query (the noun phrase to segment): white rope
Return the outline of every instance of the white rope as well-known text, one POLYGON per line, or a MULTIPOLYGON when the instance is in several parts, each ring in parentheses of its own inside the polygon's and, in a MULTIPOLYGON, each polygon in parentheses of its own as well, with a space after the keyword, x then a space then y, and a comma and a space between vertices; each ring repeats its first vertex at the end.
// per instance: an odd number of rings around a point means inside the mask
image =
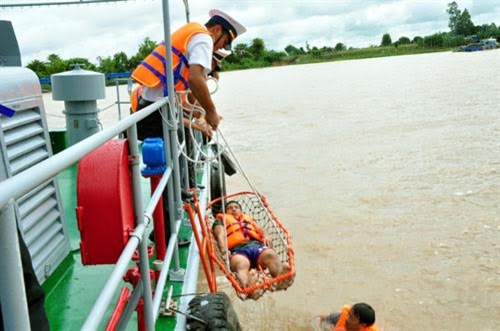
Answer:
MULTIPOLYGON (((237 169, 242 175, 245 179, 253 192, 259 197, 259 203, 270 219, 273 219, 272 215, 269 213, 268 208, 266 208, 260 198, 261 194, 256 187, 251 181, 243 169, 237 158, 230 147, 220 129, 218 131, 222 138, 232 158, 237 165, 237 169)), ((282 235, 281 231, 277 231, 283 244, 287 246, 286 240, 282 235)), ((278 226, 275 222, 271 222, 271 224, 274 229, 278 230, 278 226)), ((223 204, 225 204, 224 197, 222 198, 223 204)))
POLYGON ((210 91, 210 93, 211 95, 217 92, 218 90, 218 80, 215 78, 211 76, 209 76, 207 80, 208 81, 213 80, 215 85, 215 87, 213 91, 210 91))
POLYGON ((172 120, 175 122, 171 125, 170 124, 167 117, 166 118, 164 113, 163 115, 163 111, 164 107, 163 107, 159 109, 159 113, 163 121, 163 123, 166 123, 167 127, 174 128, 175 128, 176 122, 178 125, 178 119, 173 111, 172 107, 170 107, 170 101, 167 97, 166 102, 166 104, 165 105, 169 112, 170 112, 172 120))
MULTIPOLYGON (((183 112, 187 114, 189 125, 188 127, 189 137, 185 137, 187 145, 187 139, 191 139, 194 152, 204 157, 204 160, 196 160, 189 156, 183 148, 180 148, 182 154, 188 161, 196 164, 203 163, 210 163, 215 160, 218 160, 219 187, 225 187, 223 180, 225 175, 222 160, 222 154, 226 149, 229 153, 231 158, 236 164, 236 168, 245 179, 253 192, 260 197, 260 193, 245 172, 233 151, 230 147, 220 127, 215 131, 212 140, 217 148, 217 153, 210 151, 205 152, 204 148, 195 138, 193 125, 193 114, 197 112, 203 116, 206 114, 205 110, 197 104, 190 103, 187 94, 191 91, 180 91, 176 93, 178 105, 180 103, 183 112), (182 99, 186 95, 184 103, 182 99)), ((227 241, 227 234, 223 219, 222 221, 223 225, 224 237, 226 241, 226 253, 224 257, 227 269, 230 270, 229 251, 227 241)), ((227 192, 221 192, 221 206, 222 215, 225 215, 226 196, 227 192)), ((211 77, 215 82, 215 88, 210 94, 217 92, 218 88, 218 81, 211 77)), ((263 208, 271 219, 273 218, 268 212, 267 208, 263 208)), ((262 200, 258 199, 259 203, 264 207, 262 200)), ((277 228, 276 224, 272 221, 272 226, 277 228)), ((210 196, 210 200, 213 201, 214 197, 210 196)), ((284 242, 284 238, 280 239, 284 242)), ((213 178, 210 178, 210 183, 213 178)), ((180 144, 178 140, 179 147, 180 144)))
MULTIPOLYGON (((192 120, 194 112, 198 112, 202 115, 206 115, 204 109, 198 105, 189 103, 188 97, 186 100, 186 104, 190 107, 185 107, 184 104, 179 102, 181 104, 181 108, 188 113, 189 125, 188 130, 191 141, 193 145, 193 149, 203 156, 205 160, 196 160, 186 154, 185 150, 180 148, 182 155, 189 161, 198 164, 209 163, 216 160, 222 165, 221 156, 225 149, 228 151, 232 160, 234 160, 237 166, 237 170, 241 173, 249 185, 252 191, 259 195, 260 193, 250 180, 234 153, 230 147, 220 128, 217 128, 212 139, 217 147, 217 153, 205 152, 203 146, 199 144, 194 135, 194 129, 192 125, 192 120), (222 140, 223 144, 220 143, 222 140)), ((177 92, 177 98, 182 98, 182 94, 186 94, 190 91, 181 91, 177 92)), ((219 167, 219 172, 223 171, 222 167, 219 167)), ((221 173, 220 179, 222 179, 223 173, 221 173)), ((216 88, 213 93, 217 92, 216 88)), ((181 144, 178 142, 179 148, 181 144)), ((216 79, 213 80, 217 83, 216 79)), ((188 140, 188 137, 184 138, 188 140)), ((222 202, 224 206, 224 201, 222 201, 222 202)))
MULTIPOLYGON (((199 160, 194 159, 188 155, 182 150, 181 151, 182 155, 188 160, 196 164, 200 164, 209 163, 213 161, 218 159, 218 158, 222 152, 222 150, 214 154, 204 150, 203 146, 197 141, 194 135, 194 130, 198 131, 192 127, 192 117, 190 117, 189 125, 188 130, 190 139, 193 146, 193 150, 197 152, 204 157, 203 160, 199 159, 199 160)), ((211 140, 215 142, 208 145, 218 145, 219 138, 217 133, 218 129, 213 136, 211 140)))
MULTIPOLYGON (((180 149, 182 154, 187 160, 196 164, 202 164, 211 162, 217 159, 221 152, 222 151, 218 151, 216 155, 211 155, 211 153, 205 152, 203 146, 196 140, 194 132, 195 130, 192 125, 193 123, 193 114, 197 112, 203 116, 206 114, 205 110, 197 104, 191 104, 186 96, 186 103, 181 102, 183 94, 188 94, 189 90, 185 91, 179 91, 177 95, 180 100, 179 102, 182 106, 183 111, 188 114, 187 118, 189 123, 188 130, 190 139, 193 146, 193 150, 203 156, 203 160, 198 160, 194 159, 190 156, 182 149, 180 149)), ((212 138, 218 146, 218 141, 217 130, 212 138)), ((210 94, 216 93, 218 85, 216 79, 210 78, 216 82, 216 89, 210 94)), ((185 139, 189 139, 186 136, 185 139)))
POLYGON ((236 156, 230 147, 221 130, 217 129, 218 133, 221 137, 224 142, 225 146, 230 154, 232 159, 236 163, 237 167, 237 169, 242 175, 245 179, 249 185, 252 191, 256 193, 260 196, 260 193, 250 180, 243 169, 236 156))

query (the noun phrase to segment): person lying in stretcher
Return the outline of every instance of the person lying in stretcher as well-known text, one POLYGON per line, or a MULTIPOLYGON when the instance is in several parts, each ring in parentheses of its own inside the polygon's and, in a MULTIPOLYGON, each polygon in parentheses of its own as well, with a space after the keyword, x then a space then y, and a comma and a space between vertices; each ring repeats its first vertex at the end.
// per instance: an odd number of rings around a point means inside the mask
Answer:
MULTIPOLYGON (((238 202, 234 201, 228 201, 225 207, 225 214, 218 214, 212 228, 217 244, 219 250, 223 258, 227 257, 227 249, 229 249, 230 255, 230 267, 231 271, 235 272, 237 280, 243 288, 245 288, 256 284, 258 280, 258 274, 256 270, 259 266, 263 269, 268 269, 270 275, 274 278, 291 270, 287 262, 281 262, 277 254, 272 247, 272 242, 266 238, 264 230, 255 222, 251 216, 243 213, 242 208, 238 202), (224 231, 224 222, 226 230, 224 231)), ((277 289, 285 289, 287 286, 287 282, 278 283, 277 289)))

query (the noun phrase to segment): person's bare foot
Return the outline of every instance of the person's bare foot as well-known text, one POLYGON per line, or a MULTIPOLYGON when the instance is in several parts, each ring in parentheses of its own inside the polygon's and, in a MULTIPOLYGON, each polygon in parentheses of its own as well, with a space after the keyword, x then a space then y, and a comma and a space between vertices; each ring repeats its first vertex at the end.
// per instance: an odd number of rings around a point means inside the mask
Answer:
MULTIPOLYGON (((259 281, 259 274, 256 269, 252 269, 249 271, 248 280, 248 287, 257 285, 259 281)), ((258 289, 249 294, 250 299, 256 300, 260 298, 264 293, 264 289, 258 289)))
MULTIPOLYGON (((290 286, 291 286, 294 280, 294 276, 290 277, 276 283, 275 288, 277 290, 285 290, 290 286)), ((280 274, 285 274, 292 270, 291 269, 291 268, 289 264, 290 263, 284 262, 282 266, 282 273, 280 274)))
POLYGON ((259 275, 256 269, 251 269, 248 274, 248 282, 246 287, 248 287, 253 286, 257 284, 259 279, 259 275))
POLYGON ((250 294, 249 295, 250 298, 256 301, 257 300, 264 294, 264 290, 262 289, 258 289, 254 291, 250 294))

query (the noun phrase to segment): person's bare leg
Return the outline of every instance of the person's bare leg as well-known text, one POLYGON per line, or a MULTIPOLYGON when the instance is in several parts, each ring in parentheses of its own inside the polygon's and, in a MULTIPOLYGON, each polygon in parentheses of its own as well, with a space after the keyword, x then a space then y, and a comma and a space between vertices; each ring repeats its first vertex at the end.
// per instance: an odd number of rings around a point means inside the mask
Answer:
MULTIPOLYGON (((272 277, 274 278, 282 274, 288 273, 291 269, 289 263, 286 262, 282 263, 276 253, 272 249, 268 249, 263 251, 259 257, 258 263, 263 267, 267 267, 272 277)), ((289 278, 291 279, 286 279, 281 281, 277 283, 275 289, 278 290, 283 290, 290 286, 293 282, 293 278, 289 278)))
POLYGON ((276 277, 282 273, 282 264, 274 250, 270 249, 266 249, 260 253, 258 260, 258 264, 262 266, 264 268, 268 268, 269 272, 273 278, 276 277))
POLYGON ((243 288, 247 287, 249 284, 249 278, 250 262, 245 256, 238 254, 236 254, 231 257, 230 266, 231 270, 236 273, 236 277, 238 281, 243 288))

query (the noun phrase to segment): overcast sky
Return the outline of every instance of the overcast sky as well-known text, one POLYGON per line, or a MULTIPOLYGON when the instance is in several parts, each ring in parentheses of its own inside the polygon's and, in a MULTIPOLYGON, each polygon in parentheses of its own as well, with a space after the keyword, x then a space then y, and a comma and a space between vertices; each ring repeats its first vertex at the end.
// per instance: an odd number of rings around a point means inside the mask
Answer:
MULTIPOLYGON (((362 1, 316 0, 229 0, 223 1, 189 0, 191 21, 206 22, 208 18, 208 11, 213 8, 224 10, 245 25, 248 31, 234 42, 249 44, 255 38, 263 39, 267 49, 282 51, 288 45, 305 48, 306 41, 312 47, 334 46, 340 42, 349 47, 364 47, 380 44, 383 33, 389 33, 394 42, 402 36, 410 38, 449 31, 447 5, 453 0, 366 0, 362 1)), ((0 19, 11 21, 16 32, 22 55, 23 66, 35 59, 46 61, 48 54, 57 54, 64 59, 83 57, 97 64, 97 56, 110 56, 122 50, 129 56, 134 55, 144 38, 148 37, 155 41, 162 40, 162 0, 136 0, 98 4, 64 5, 42 7, 0 8, 0 19)), ((495 23, 500 26, 500 0, 457 0, 460 10, 468 9, 475 25, 495 23)), ((183 0, 169 0, 172 30, 186 22, 183 0)), ((0 4, 33 2, 37 0, 0 0, 0 4)), ((40 0, 38 2, 48 2, 52 0, 40 0)))

